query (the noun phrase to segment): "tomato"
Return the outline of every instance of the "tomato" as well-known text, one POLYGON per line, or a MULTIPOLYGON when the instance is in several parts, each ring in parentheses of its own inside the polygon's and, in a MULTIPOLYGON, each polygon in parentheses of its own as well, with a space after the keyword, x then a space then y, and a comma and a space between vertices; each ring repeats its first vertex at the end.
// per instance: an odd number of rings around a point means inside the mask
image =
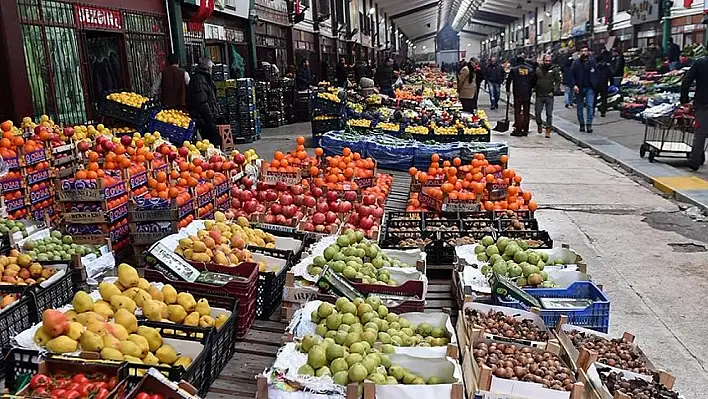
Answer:
POLYGON ((30 383, 30 387, 31 389, 35 389, 42 386, 46 386, 50 384, 52 379, 48 376, 43 374, 36 374, 31 378, 30 383))
POLYGON ((78 391, 74 390, 66 390, 64 393, 63 398, 66 399, 76 399, 80 398, 80 395, 78 391))
POLYGON ((152 396, 151 394, 151 399, 164 399, 162 395, 160 394, 153 394, 152 396))
POLYGON ((109 390, 113 390, 117 384, 117 378, 115 377, 111 377, 108 381, 108 385, 107 389, 109 390))
POLYGON ((141 392, 137 394, 136 399, 151 399, 151 395, 145 392, 141 392))
POLYGON ((101 381, 99 382, 95 382, 92 384, 94 390, 106 389, 110 390, 113 388, 110 388, 108 383, 101 381))
POLYGON ((77 392, 82 385, 81 384, 74 382, 72 382, 67 384, 66 389, 68 391, 73 390, 77 392))
POLYGON ((89 382, 89 379, 83 374, 77 374, 72 377, 72 381, 79 384, 85 384, 89 382))
POLYGON ((102 388, 94 395, 93 399, 106 399, 109 395, 110 391, 108 389, 102 388))
POLYGON ((96 391, 95 385, 92 383, 85 383, 87 384, 82 384, 77 390, 81 396, 82 397, 88 397, 92 392, 96 391))
POLYGON ((35 396, 48 396, 48 393, 45 386, 40 386, 32 391, 32 394, 35 396))
POLYGON ((50 394, 52 398, 59 399, 63 397, 66 391, 67 390, 59 388, 51 391, 50 394))
POLYGON ((65 388, 69 385, 71 381, 70 379, 62 378, 56 378, 55 381, 54 385, 59 388, 65 388))

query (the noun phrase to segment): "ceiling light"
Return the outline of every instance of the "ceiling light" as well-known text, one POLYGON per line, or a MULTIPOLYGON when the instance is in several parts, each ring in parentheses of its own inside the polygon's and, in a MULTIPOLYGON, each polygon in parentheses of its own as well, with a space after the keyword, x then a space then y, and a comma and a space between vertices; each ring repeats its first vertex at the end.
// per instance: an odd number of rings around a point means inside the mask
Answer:
POLYGON ((570 2, 566 4, 568 5, 568 7, 572 8, 574 7, 574 3, 570 2))
POLYGON ((398 36, 402 38, 403 36, 402 32, 401 34, 400 32, 398 36))
POLYGON ((371 15, 375 13, 375 7, 371 7, 368 12, 369 15, 371 15))
POLYGON ((467 47, 470 47, 471 45, 471 43, 469 43, 468 42, 467 47))
POLYGON ((547 17, 551 17, 552 15, 550 12, 546 11, 545 14, 547 17))
POLYGON ((503 32, 500 33, 501 37, 504 37, 505 33, 503 32))
POLYGON ((415 45, 413 45, 413 49, 416 49, 418 47, 415 45))
POLYGON ((427 47, 428 46, 424 45, 422 47, 423 50, 427 49, 427 47))
POLYGON ((517 27, 518 30, 521 30, 522 28, 521 24, 520 26, 519 24, 517 27))
POLYGON ((533 18, 529 20, 529 25, 533 24, 535 22, 533 18))

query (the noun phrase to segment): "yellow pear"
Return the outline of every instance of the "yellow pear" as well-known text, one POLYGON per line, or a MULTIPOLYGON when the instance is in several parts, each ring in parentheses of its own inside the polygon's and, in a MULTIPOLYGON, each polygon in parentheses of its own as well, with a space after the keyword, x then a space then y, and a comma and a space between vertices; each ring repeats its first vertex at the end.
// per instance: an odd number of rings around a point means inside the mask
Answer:
POLYGON ((131 356, 138 358, 142 358, 142 349, 135 343, 131 341, 120 341, 120 351, 125 357, 126 355, 131 356))
POLYGON ((210 315, 211 315, 211 309, 208 301, 206 298, 202 298, 197 301, 195 309, 201 316, 210 315))
POLYGON ((106 348, 112 348, 118 350, 120 350, 120 340, 113 336, 113 335, 108 334, 104 336, 103 337, 103 347, 106 348))
POLYGON ((94 320, 89 321, 89 322, 87 326, 87 330, 101 336, 106 335, 106 324, 107 323, 94 320))
POLYGON ((133 299, 135 302, 137 306, 142 307, 144 302, 147 300, 152 300, 152 296, 147 292, 141 289, 138 289, 138 291, 133 299))
POLYGON ((150 351, 153 352, 160 348, 163 343, 162 337, 157 329, 146 326, 139 326, 137 332, 137 334, 147 339, 150 351))
POLYGON ((221 313, 223 314, 219 314, 215 320, 215 326, 218 330, 219 329, 225 324, 228 319, 228 318, 225 314, 221 313))
POLYGON ((128 333, 134 333, 137 329, 137 321, 136 316, 132 313, 123 308, 117 310, 115 314, 115 319, 116 323, 122 325, 126 329, 128 333))
POLYGON ((70 322, 71 321, 75 321, 77 316, 77 312, 73 309, 71 309, 64 312, 64 314, 70 322))
POLYGON ((131 313, 134 313, 136 309, 136 303, 131 299, 125 296, 121 295, 114 295, 111 299, 111 306, 117 310, 122 308, 125 309, 131 313))
POLYGON ((186 369, 188 368, 192 361, 192 359, 188 357, 184 356, 181 356, 177 358, 177 359, 172 365, 173 367, 177 367, 181 366, 185 368, 186 369))
POLYGON ((118 275, 118 280, 122 286, 128 288, 133 287, 137 285, 139 280, 139 276, 137 270, 131 266, 122 262, 118 267, 117 273, 118 275))
POLYGON ((84 331, 84 326, 81 324, 77 322, 70 322, 69 324, 69 328, 66 334, 68 337, 74 340, 79 340, 79 339, 84 331))
POLYGON ((120 324, 112 323, 106 323, 106 332, 116 338, 120 341, 127 340, 129 336, 129 334, 126 328, 120 324))
POLYGON ((111 297, 115 295, 120 295, 121 291, 115 284, 108 282, 101 282, 99 285, 99 292, 102 298, 106 301, 110 301, 111 297))
POLYGON ((99 301, 93 304, 93 311, 96 313, 100 314, 102 316, 107 320, 113 317, 114 313, 114 312, 110 304, 104 301, 99 301))
POLYGON ((76 352, 78 347, 78 342, 72 339, 65 335, 62 335, 48 341, 46 345, 47 350, 51 352, 60 354, 67 353, 76 352))
POLYGON ((143 359, 143 363, 147 365, 157 365, 159 364, 159 360, 155 355, 150 352, 148 352, 146 356, 143 359))
POLYGON ((177 303, 177 293, 175 289, 169 284, 165 284, 167 285, 164 285, 161 291, 162 294, 164 299, 164 302, 169 305, 172 304, 177 303))
POLYGON ((129 340, 139 346, 142 352, 140 357, 141 358, 145 357, 149 351, 149 344, 146 338, 141 336, 137 334, 132 334, 129 336, 129 340))
POLYGON ((189 326, 198 326, 200 317, 199 313, 195 311, 191 313, 184 319, 183 324, 189 326))
POLYGON ((178 305, 169 305, 168 308, 169 316, 169 320, 170 320, 176 323, 180 323, 186 318, 187 314, 185 310, 182 306, 178 305))
POLYGON ((80 342, 80 346, 83 351, 97 352, 101 352, 104 346, 104 342, 101 336, 97 335, 90 331, 86 331, 81 335, 80 342))
POLYGON ((34 341, 38 346, 42 347, 46 346, 47 342, 53 338, 41 327, 36 330, 36 331, 34 335, 34 341))
POLYGON ((76 321, 85 326, 87 326, 88 325, 90 321, 95 321, 104 322, 107 320, 103 316, 95 312, 92 311, 79 314, 75 317, 75 321, 76 321))
POLYGON ((154 300, 162 302, 164 301, 164 296, 160 290, 155 286, 151 284, 147 291, 152 297, 154 300))
POLYGON ((74 296, 72 303, 74 308, 77 313, 81 313, 93 310, 93 306, 94 304, 93 300, 86 292, 82 291, 78 291, 74 296))
POLYGON ((139 278, 138 282, 137 287, 147 292, 151 286, 151 285, 147 280, 143 278, 139 278))
POLYGON ((159 321, 162 319, 162 315, 161 308, 157 301, 151 299, 144 301, 142 306, 143 314, 148 320, 153 321, 159 321))
POLYGON ((158 304, 160 308, 162 318, 165 319, 169 317, 168 305, 164 302, 158 302, 158 304))
POLYGON ((139 358, 132 356, 128 355, 124 355, 124 361, 128 362, 129 363, 139 364, 143 364, 142 360, 139 358))
POLYGON ((205 315, 206 316, 201 316, 199 320, 199 327, 206 328, 214 327, 215 325, 215 320, 211 316, 205 315))
POLYGON ((134 299, 136 294, 141 290, 137 287, 132 287, 127 289, 121 294, 131 299, 134 299))
POLYGON ((101 358, 105 360, 111 360, 122 361, 125 359, 124 358, 120 350, 116 349, 112 347, 104 347, 101 351, 101 358))
POLYGON ((196 302, 192 294, 184 292, 182 292, 177 295, 177 303, 183 307, 187 312, 193 312, 196 306, 196 302))
POLYGON ((165 344, 159 348, 155 353, 156 357, 161 361, 159 362, 170 364, 174 363, 177 359, 177 354, 173 348, 169 344, 165 344))

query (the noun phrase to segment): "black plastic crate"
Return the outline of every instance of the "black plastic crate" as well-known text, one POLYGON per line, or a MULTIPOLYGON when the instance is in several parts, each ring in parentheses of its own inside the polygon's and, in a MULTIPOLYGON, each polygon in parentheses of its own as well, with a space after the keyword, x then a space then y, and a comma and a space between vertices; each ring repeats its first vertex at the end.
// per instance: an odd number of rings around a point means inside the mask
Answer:
POLYGON ((463 220, 468 219, 494 219, 495 215, 494 211, 485 211, 479 210, 481 211, 477 211, 459 212, 458 215, 459 219, 463 220))
POLYGON ((419 212, 388 212, 386 213, 388 221, 397 220, 421 220, 423 213, 419 212))
POLYGON ((513 231, 506 231, 498 234, 498 236, 503 236, 512 239, 531 241, 536 241, 536 245, 532 242, 529 243, 529 248, 534 249, 549 249, 553 248, 553 241, 550 237, 548 231, 542 230, 515 230, 513 231))
POLYGON ((264 272, 259 271, 256 304, 256 318, 263 320, 267 320, 282 301, 284 287, 287 273, 292 266, 294 256, 292 251, 282 250, 273 248, 257 247, 249 247, 250 252, 257 253, 286 261, 284 267, 277 273, 268 271, 264 272))
POLYGON ((38 372, 40 352, 34 350, 19 348, 15 348, 8 345, 3 345, 2 349, 3 359, 2 363, 4 368, 3 372, 5 388, 11 393, 15 393, 27 383, 31 377, 38 372))
POLYGON ((423 212, 423 218, 426 222, 430 221, 443 220, 457 220, 460 218, 458 212, 423 212))
POLYGON ((470 218, 466 218, 468 219, 461 220, 462 230, 467 231, 484 231, 488 232, 495 231, 499 229, 499 221, 486 218, 475 218, 477 219, 470 218))
MULTIPOLYGON (((538 221, 535 219, 529 219, 517 218, 516 220, 524 226, 524 230, 537 230, 539 229, 538 225, 538 221)), ((503 218, 498 220, 499 224, 499 228, 501 232, 512 231, 519 231, 516 229, 512 229, 511 226, 513 219, 503 218)))
POLYGON ((515 210, 517 211, 504 210, 490 211, 494 213, 494 217, 500 219, 502 219, 507 218, 506 214, 510 212, 513 212, 518 218, 525 219, 533 219, 535 214, 531 211, 526 209, 527 210, 515 210))
MULTIPOLYGON (((20 297, 17 301, 0 311, 0 345, 5 346, 9 345, 13 337, 36 324, 39 320, 34 299, 31 295, 24 295, 22 290, 28 287, 6 285, 8 286, 0 286, 0 292, 2 295, 9 294, 19 295, 20 297)), ((0 373, 2 373, 5 361, 0 364, 0 373)))
POLYGON ((471 231, 464 230, 456 232, 439 232, 439 240, 442 245, 446 247, 454 247, 467 244, 472 244, 481 241, 483 237, 490 236, 496 239, 495 233, 484 231, 471 231))
POLYGON ((149 100, 139 108, 120 103, 106 98, 109 93, 107 93, 100 101, 98 111, 100 115, 109 117, 129 123, 139 128, 146 126, 152 111, 156 106, 153 100, 149 100))
POLYGON ((428 220, 426 217, 423 222, 423 231, 434 231, 438 232, 445 231, 460 231, 461 229, 460 220, 456 219, 434 219, 428 220))
POLYGON ((392 232, 392 233, 410 231, 423 231, 423 223, 422 219, 410 219, 406 220, 402 219, 398 219, 396 220, 391 220, 387 221, 386 226, 386 230, 392 232))
POLYGON ((72 301, 74 296, 79 290, 79 286, 78 282, 81 277, 81 272, 68 266, 66 270, 66 274, 44 289, 38 285, 32 287, 32 292, 36 302, 36 310, 40 319, 43 312, 48 309, 58 309, 72 301))
POLYGON ((314 109, 327 114, 342 114, 344 109, 344 101, 336 102, 314 95, 313 108, 314 109))
POLYGON ((437 236, 436 232, 417 231, 415 232, 391 232, 387 231, 380 239, 380 244, 381 248, 397 249, 412 248, 422 248, 437 240, 437 236), (419 245, 401 245, 401 242, 408 239, 429 241, 424 246, 419 245))
POLYGON ((312 133, 326 133, 332 131, 336 131, 344 129, 344 120, 340 117, 336 117, 331 119, 312 119, 312 133))

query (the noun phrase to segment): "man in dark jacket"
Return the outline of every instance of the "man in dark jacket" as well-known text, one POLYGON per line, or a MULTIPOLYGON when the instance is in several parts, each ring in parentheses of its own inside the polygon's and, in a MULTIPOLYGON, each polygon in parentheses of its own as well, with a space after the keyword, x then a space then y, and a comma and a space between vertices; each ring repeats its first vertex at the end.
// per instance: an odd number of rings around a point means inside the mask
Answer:
POLYGON ((603 50, 597 62, 597 85, 595 88, 595 103, 600 112, 600 117, 605 117, 607 110, 607 102, 608 90, 612 76, 611 56, 608 50, 603 50))
POLYGON ((347 67, 345 59, 342 57, 337 65, 336 73, 337 85, 338 87, 342 87, 346 88, 347 84, 347 67))
POLYGON ((562 73, 562 82, 564 89, 565 108, 571 108, 574 104, 574 95, 572 87, 571 76, 571 69, 573 64, 573 60, 572 56, 568 56, 563 62, 561 67, 562 73))
POLYGON ((621 85, 624 73, 625 65, 625 59, 622 53, 617 48, 613 48, 612 52, 613 56, 612 63, 612 84, 619 89, 621 85))
POLYGON ((393 84, 394 80, 393 75, 393 59, 389 57, 383 65, 379 66, 376 71, 376 76, 375 80, 376 84, 380 87, 381 93, 386 95, 390 97, 395 97, 395 94, 393 90, 393 84))
POLYGON ((504 81, 505 76, 505 72, 502 65, 498 64, 496 57, 491 57, 490 63, 485 72, 485 80, 489 83, 490 91, 491 109, 494 110, 498 108, 498 105, 500 93, 500 89, 501 85, 504 81))
POLYGON ((669 69, 673 71, 680 68, 680 62, 681 50, 679 46, 675 44, 673 38, 669 36, 668 41, 668 53, 669 69))
POLYGON ((660 56, 661 53, 657 46, 653 43, 649 43, 649 44, 642 54, 641 58, 645 65, 646 71, 657 71, 657 60, 660 56))
POLYGON ((179 67, 179 55, 172 53, 167 57, 168 66, 159 74, 157 79, 151 89, 151 93, 152 97, 160 96, 160 101, 165 107, 183 110, 186 110, 186 94, 190 79, 189 74, 184 70, 179 67))
POLYGON ((478 106, 479 92, 483 82, 485 74, 484 69, 477 59, 472 58, 474 65, 474 69, 476 88, 476 94, 474 100, 474 109, 476 110, 478 106))
POLYGON ((308 90, 310 87, 311 77, 310 73, 309 62, 307 59, 303 59, 301 62, 296 74, 295 81, 295 85, 298 90, 308 90))
POLYGON ((693 105, 695 112, 695 124, 692 150, 689 156, 689 167, 696 172, 705 161, 706 141, 708 134, 708 57, 704 57, 696 60, 683 79, 681 89, 681 104, 689 104, 689 99, 688 95, 694 80, 696 84, 696 88, 693 100, 693 105))
POLYGON ((216 120, 219 116, 218 108, 216 98, 216 88, 211 75, 213 63, 208 57, 204 57, 199 60, 198 65, 190 81, 187 91, 187 104, 190 115, 196 121, 196 125, 202 137, 208 140, 218 148, 221 144, 221 139, 216 126, 216 120))
POLYGON ((354 69, 355 79, 358 85, 362 77, 369 77, 369 69, 367 63, 363 61, 360 60, 356 62, 354 69))
POLYGON ((530 103, 533 87, 534 89, 534 79, 533 68, 527 64, 523 56, 518 56, 516 65, 511 70, 506 83, 506 89, 509 93, 513 84, 514 106, 514 111, 515 117, 514 130, 510 136, 527 136, 528 134, 530 111, 530 103))
POLYGON ((597 85, 597 79, 596 64, 594 59, 590 57, 588 48, 586 46, 582 48, 580 58, 574 61, 571 71, 570 77, 574 92, 576 96, 577 114, 580 132, 584 132, 593 133, 592 124, 594 113, 594 104, 595 94, 594 89, 597 85), (587 112, 587 119, 584 118, 583 107, 587 112))
POLYGON ((535 111, 535 117, 539 135, 543 132, 544 125, 541 114, 545 106, 546 112, 545 137, 550 138, 552 123, 555 89, 560 82, 561 78, 560 74, 557 68, 552 65, 552 60, 551 55, 545 55, 543 59, 543 64, 536 68, 535 73, 535 79, 534 89, 536 94, 535 111))

